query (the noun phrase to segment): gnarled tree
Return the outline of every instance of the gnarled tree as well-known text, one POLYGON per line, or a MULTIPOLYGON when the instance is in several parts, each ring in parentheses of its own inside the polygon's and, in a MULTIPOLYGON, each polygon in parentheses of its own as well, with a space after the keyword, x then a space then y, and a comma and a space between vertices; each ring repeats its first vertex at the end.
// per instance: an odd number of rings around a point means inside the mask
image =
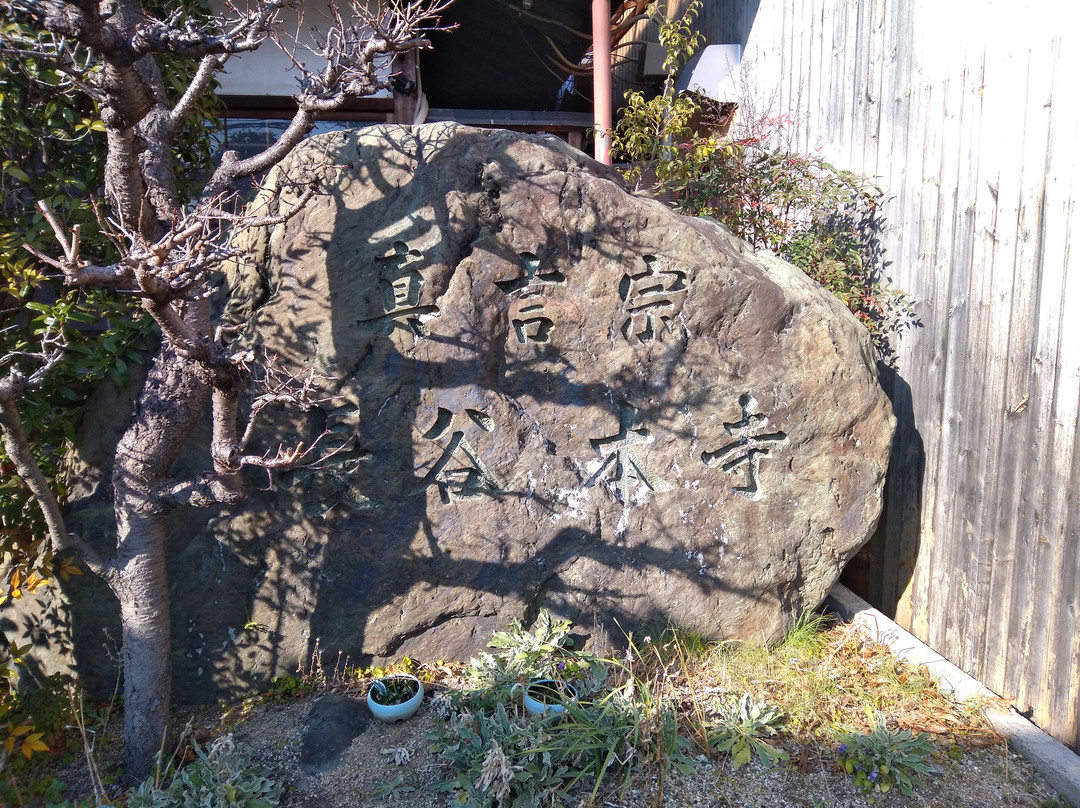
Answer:
MULTIPOLYGON (((278 468, 303 462, 311 446, 298 446, 261 456, 244 452, 262 402, 273 399, 310 407, 318 393, 318 380, 257 371, 251 352, 230 349, 231 331, 214 322, 209 300, 213 270, 232 253, 228 233, 259 223, 236 216, 236 182, 265 172, 289 153, 310 131, 318 115, 389 86, 390 76, 384 65, 396 54, 424 48, 448 0, 387 0, 377 6, 353 0, 347 13, 333 9, 330 27, 317 38, 318 72, 293 58, 300 81, 296 114, 277 142, 247 159, 229 150, 223 154, 194 202, 179 191, 175 146, 188 111, 232 55, 254 50, 268 40, 283 44, 277 32, 279 12, 296 0, 265 0, 206 23, 176 13, 160 19, 149 14, 139 0, 26 0, 3 5, 35 33, 4 41, 4 50, 50 61, 99 106, 107 137, 105 193, 109 234, 121 247, 121 260, 104 266, 82 258, 79 227, 68 229, 43 201, 39 207, 59 246, 58 256, 27 247, 71 285, 110 287, 137 296, 160 330, 161 340, 127 428, 116 448, 112 482, 117 531, 115 551, 105 557, 66 527, 58 500, 37 466, 20 417, 19 403, 41 383, 63 355, 63 340, 47 328, 37 349, 0 357, 0 423, 7 455, 42 507, 54 551, 73 551, 108 584, 120 602, 125 706, 125 768, 130 777, 147 775, 168 730, 171 693, 169 596, 166 578, 165 514, 170 508, 239 502, 246 496, 241 471, 246 466, 278 468), (197 479, 180 480, 169 477, 175 459, 207 405, 212 412, 212 467, 197 479), (176 103, 168 104, 157 57, 191 59, 194 69, 189 88, 176 103), (243 426, 239 403, 255 376, 273 381, 255 401, 243 426)), ((312 186, 301 190, 295 210, 317 190, 312 186)))

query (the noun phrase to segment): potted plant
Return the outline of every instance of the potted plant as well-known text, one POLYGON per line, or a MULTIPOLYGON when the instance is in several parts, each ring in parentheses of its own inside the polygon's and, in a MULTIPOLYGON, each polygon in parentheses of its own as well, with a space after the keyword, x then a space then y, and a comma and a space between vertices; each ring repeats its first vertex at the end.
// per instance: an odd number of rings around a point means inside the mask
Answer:
POLYGON ((373 715, 380 720, 387 722, 399 722, 411 717, 418 709, 422 701, 424 693, 423 686, 418 678, 410 674, 401 673, 373 679, 367 695, 367 703, 373 715))
MULTIPOLYGON (((576 701, 578 696, 576 688, 570 683, 553 679, 539 679, 531 682, 524 687, 523 694, 523 701, 525 708, 531 715, 540 716, 564 712, 567 703, 576 701)), ((519 683, 512 688, 513 695, 522 687, 519 683)))

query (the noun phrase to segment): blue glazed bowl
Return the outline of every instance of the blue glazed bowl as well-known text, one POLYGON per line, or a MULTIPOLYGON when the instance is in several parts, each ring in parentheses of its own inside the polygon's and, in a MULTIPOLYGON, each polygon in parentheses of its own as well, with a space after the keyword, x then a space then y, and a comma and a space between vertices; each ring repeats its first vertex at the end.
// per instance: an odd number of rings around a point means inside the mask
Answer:
MULTIPOLYGON (((531 681, 524 689, 523 700, 525 708, 531 715, 538 716, 561 713, 565 711, 565 703, 577 700, 578 695, 574 686, 568 683, 549 679, 531 681)), ((521 685, 515 685, 511 692, 515 694, 520 691, 521 685)))
POLYGON ((417 677, 407 674, 396 674, 380 679, 374 680, 367 694, 367 703, 373 715, 379 720, 390 723, 400 722, 409 718, 414 715, 423 700, 424 692, 423 687, 417 677), (390 705, 382 704, 376 701, 380 693, 386 694, 386 687, 384 682, 393 679, 404 679, 415 683, 415 693, 408 701, 390 705))

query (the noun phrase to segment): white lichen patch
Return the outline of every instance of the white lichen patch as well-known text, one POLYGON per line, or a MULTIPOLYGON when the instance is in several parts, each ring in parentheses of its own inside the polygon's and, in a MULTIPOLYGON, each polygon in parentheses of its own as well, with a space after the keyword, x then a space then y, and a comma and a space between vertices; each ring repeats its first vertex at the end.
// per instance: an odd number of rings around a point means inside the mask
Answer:
POLYGON ((551 491, 551 498, 565 507, 556 510, 548 522, 555 524, 561 521, 580 521, 587 518, 586 508, 591 498, 591 490, 582 487, 555 489, 551 491))

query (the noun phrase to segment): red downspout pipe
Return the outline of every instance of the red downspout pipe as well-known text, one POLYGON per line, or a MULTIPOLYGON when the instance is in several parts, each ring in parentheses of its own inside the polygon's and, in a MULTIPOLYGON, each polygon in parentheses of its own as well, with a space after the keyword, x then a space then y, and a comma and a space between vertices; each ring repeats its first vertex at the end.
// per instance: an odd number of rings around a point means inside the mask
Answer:
POLYGON ((607 165, 611 165, 612 97, 611 49, 611 19, 610 0, 592 0, 591 10, 593 37, 593 83, 595 146, 595 160, 607 165))

